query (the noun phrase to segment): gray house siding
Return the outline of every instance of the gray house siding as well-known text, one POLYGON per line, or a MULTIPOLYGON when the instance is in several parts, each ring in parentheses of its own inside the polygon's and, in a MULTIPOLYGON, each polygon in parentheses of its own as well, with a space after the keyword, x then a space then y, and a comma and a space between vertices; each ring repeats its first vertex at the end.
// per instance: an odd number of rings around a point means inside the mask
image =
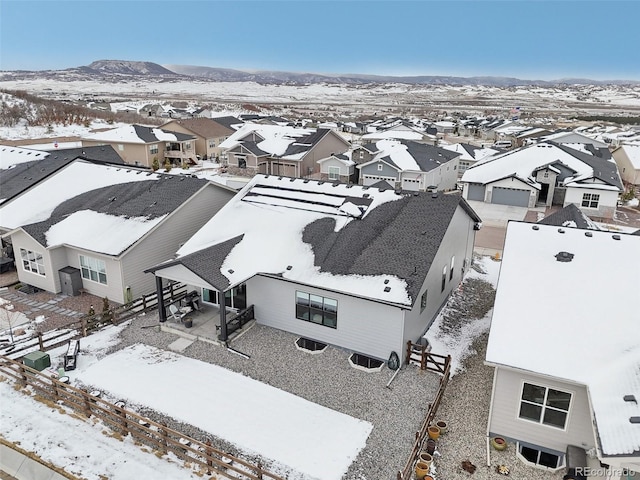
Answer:
POLYGON ((383 162, 377 162, 361 167, 360 177, 361 176, 363 185, 371 184, 377 182, 380 177, 391 178, 396 182, 398 181, 399 177, 399 171, 391 167, 387 164, 383 162), (376 179, 368 183, 367 183, 365 176, 369 176, 376 179), (383 165, 381 170, 378 169, 378 165, 383 165))
MULTIPOLYGON (((106 297, 115 302, 119 303, 123 303, 123 287, 121 270, 119 260, 114 257, 85 250, 67 247, 59 249, 66 253, 66 264, 59 267, 69 266, 80 269, 80 255, 104 261, 106 269, 107 281, 106 285, 82 277, 83 288, 89 293, 98 296, 102 298, 106 297)), ((61 292, 61 287, 60 282, 58 278, 55 292, 61 292)))
POLYGON ((561 452, 565 452, 567 444, 581 446, 587 450, 595 446, 595 442, 586 388, 581 385, 567 383, 527 372, 498 367, 494 379, 494 390, 489 421, 489 430, 492 435, 498 435, 529 444, 534 445, 561 452), (519 406, 524 382, 556 389, 572 394, 567 422, 565 430, 540 424, 519 418, 519 406))
MULTIPOLYGON (((130 285, 133 298, 155 291, 155 280, 154 275, 144 273, 144 270, 174 257, 178 248, 192 236, 234 196, 234 192, 209 184, 169 216, 154 230, 148 235, 142 239, 121 257, 123 289, 130 285)), ((120 298, 124 299, 124 291, 120 291, 120 298)))
POLYGON ((255 317, 258 323, 286 331, 386 361, 393 350, 401 356, 403 349, 403 311, 399 308, 339 293, 301 285, 288 281, 257 275, 247 281, 247 302, 254 305, 255 317), (296 314, 296 290, 319 295, 337 300, 337 329, 297 319, 296 314))
POLYGON ((303 156, 300 166, 299 176, 303 177, 312 173, 319 173, 319 166, 317 161, 327 157, 334 153, 345 153, 349 148, 349 144, 344 141, 340 138, 334 132, 330 132, 324 137, 303 156))
MULTIPOLYGON (((424 334, 433 321, 453 290, 457 288, 463 276, 463 264, 466 271, 470 266, 475 238, 474 222, 461 207, 457 207, 454 216, 435 256, 418 298, 414 300, 413 310, 405 312, 404 344, 409 340, 415 341, 424 334), (427 291, 427 305, 421 313, 421 303, 422 295, 427 291), (446 266, 446 274, 445 287, 442 291, 442 273, 446 266), (451 265, 453 257, 453 276, 451 276, 451 265)), ((448 352, 434 352, 442 355, 448 352)))
POLYGON ((11 235, 11 240, 13 245, 15 258, 15 264, 19 281, 48 291, 55 291, 56 283, 57 270, 63 267, 57 267, 58 262, 51 259, 51 251, 47 250, 30 236, 20 229, 11 235), (41 275, 24 269, 20 249, 22 249, 43 255, 44 271, 45 275, 41 275))

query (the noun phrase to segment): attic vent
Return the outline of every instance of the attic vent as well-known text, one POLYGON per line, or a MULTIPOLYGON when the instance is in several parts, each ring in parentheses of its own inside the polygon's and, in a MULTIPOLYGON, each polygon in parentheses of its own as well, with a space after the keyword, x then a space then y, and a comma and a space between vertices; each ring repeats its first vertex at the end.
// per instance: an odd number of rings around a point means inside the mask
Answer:
POLYGON ((388 286, 384 288, 384 292, 390 292, 391 288, 392 287, 388 287, 388 286))
POLYGON ((559 228, 558 231, 558 233, 564 234, 565 232, 565 230, 561 228, 559 228))
POLYGON ((389 279, 385 279, 384 282, 385 285, 389 283, 389 279))
POLYGON ((346 188, 352 188, 353 186, 353 184, 348 184, 347 183, 346 188))
POLYGON ((556 260, 559 262, 570 262, 574 258, 574 254, 564 251, 562 251, 555 255, 556 260))
POLYGON ((533 225, 532 228, 533 230, 537 231, 539 230, 539 226, 535 225, 533 225))
POLYGON ((304 178, 303 183, 307 184, 305 183, 309 183, 309 179, 305 179, 304 178))
POLYGON ((635 424, 640 424, 640 416, 633 416, 629 418, 630 423, 635 424))
POLYGON ((234 270, 232 269, 228 269, 228 273, 231 274, 235 273, 234 272, 234 270))
POLYGON ((612 235, 612 239, 617 240, 621 240, 621 239, 620 235, 614 234, 616 235, 612 235))
POLYGON ((585 236, 590 237, 594 236, 593 235, 592 232, 585 232, 585 236))
POLYGON ((638 403, 635 396, 633 395, 625 395, 623 398, 624 401, 627 402, 632 402, 637 404, 638 403))
POLYGON ((362 190, 366 190, 369 189, 369 186, 362 186, 362 190))
POLYGON ((289 264, 286 268, 286 270, 291 270, 292 268, 291 264, 290 266, 289 264))

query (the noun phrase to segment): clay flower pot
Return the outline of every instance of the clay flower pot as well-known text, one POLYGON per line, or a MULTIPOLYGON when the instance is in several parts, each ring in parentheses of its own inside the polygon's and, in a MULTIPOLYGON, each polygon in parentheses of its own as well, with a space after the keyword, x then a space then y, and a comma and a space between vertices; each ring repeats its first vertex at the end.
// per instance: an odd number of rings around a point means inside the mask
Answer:
POLYGON ((440 429, 440 433, 441 435, 446 433, 447 429, 447 424, 446 422, 441 420, 441 421, 436 422, 436 426, 440 429))
POLYGON ((506 449, 507 445, 507 443, 505 439, 501 437, 493 437, 491 440, 491 444, 493 448, 499 451, 502 451, 506 449))
POLYGON ((428 475, 430 466, 420 461, 417 462, 415 469, 416 477, 420 480, 422 480, 428 475))
POLYGON ((439 437, 441 432, 439 427, 435 426, 429 426, 428 429, 428 435, 430 439, 437 440, 439 437))

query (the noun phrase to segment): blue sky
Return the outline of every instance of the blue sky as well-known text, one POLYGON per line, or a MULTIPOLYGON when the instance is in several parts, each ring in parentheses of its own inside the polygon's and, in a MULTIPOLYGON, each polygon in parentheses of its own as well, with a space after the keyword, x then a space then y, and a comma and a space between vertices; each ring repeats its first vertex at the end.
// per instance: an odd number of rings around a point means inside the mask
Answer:
POLYGON ((554 1, 550 0, 448 1, 315 0, 259 1, 230 0, 226 1, 122 1, 60 1, 0 0, 0 70, 25 70, 60 69, 85 65, 100 59, 144 60, 164 64, 183 64, 251 70, 279 70, 322 73, 358 73, 396 75, 512 76, 529 79, 553 79, 575 77, 640 80, 640 1, 554 1))

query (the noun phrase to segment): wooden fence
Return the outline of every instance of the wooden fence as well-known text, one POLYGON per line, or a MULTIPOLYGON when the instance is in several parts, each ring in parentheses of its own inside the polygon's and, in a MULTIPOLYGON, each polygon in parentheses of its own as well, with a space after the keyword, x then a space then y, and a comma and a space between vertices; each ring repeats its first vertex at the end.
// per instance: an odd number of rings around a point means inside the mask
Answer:
POLYGON ((12 379, 23 386, 30 386, 38 395, 52 402, 60 403, 86 418, 93 416, 98 419, 113 432, 114 437, 131 435, 134 440, 152 449, 158 453, 164 455, 170 452, 189 465, 196 466, 203 473, 210 475, 214 473, 222 477, 235 480, 285 480, 263 468, 260 463, 255 465, 212 446, 210 441, 201 442, 165 425, 141 416, 129 410, 120 402, 112 403, 99 397, 95 392, 89 392, 72 386, 8 358, 0 355, 0 373, 12 379))
POLYGON ((427 414, 420 428, 415 434, 415 441, 409 457, 403 469, 397 472, 397 480, 407 480, 413 478, 412 471, 417 460, 418 455, 423 448, 423 444, 427 435, 428 428, 434 420, 443 395, 450 377, 451 356, 438 355, 429 353, 429 360, 425 361, 426 369, 435 371, 441 373, 439 387, 433 402, 429 404, 427 414), (432 367, 432 363, 437 365, 432 367))
MULTIPOLYGON (((158 304, 157 293, 154 292, 143 296, 129 303, 117 306, 105 312, 100 312, 93 315, 86 315, 78 319, 73 320, 53 331, 43 333, 39 332, 28 338, 16 342, 11 350, 5 349, 4 354, 17 361, 32 351, 47 351, 67 343, 72 340, 84 337, 109 324, 119 324, 137 315, 157 308, 158 304)), ((172 283, 163 290, 164 299, 166 304, 176 302, 186 296, 187 285, 172 283)))

